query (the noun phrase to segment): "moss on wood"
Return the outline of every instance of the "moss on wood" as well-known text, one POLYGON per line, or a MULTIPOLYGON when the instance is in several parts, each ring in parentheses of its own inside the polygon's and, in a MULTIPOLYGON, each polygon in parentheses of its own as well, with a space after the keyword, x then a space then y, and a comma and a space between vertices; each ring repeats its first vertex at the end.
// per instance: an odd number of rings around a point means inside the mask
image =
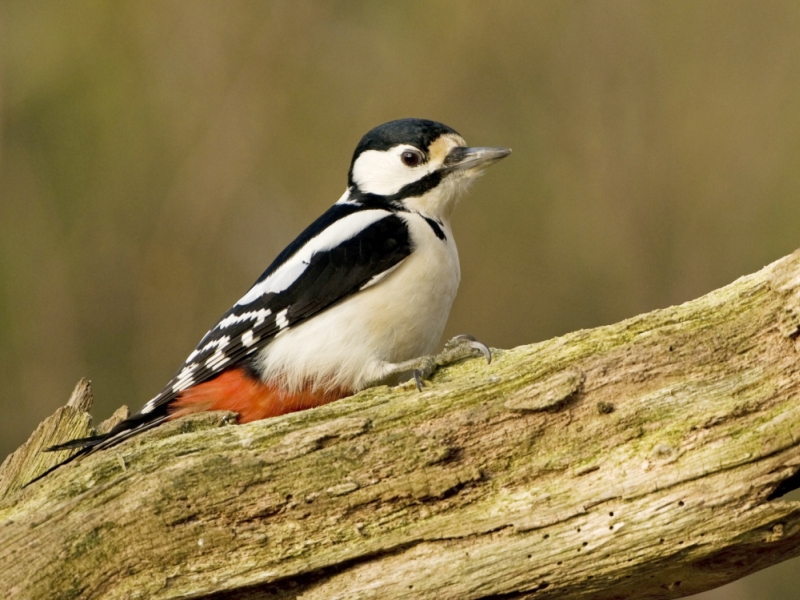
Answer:
MULTIPOLYGON (((23 598, 245 598, 484 598, 504 594, 541 599, 676 598, 714 587, 800 553, 800 504, 775 498, 795 486, 800 465, 800 415, 797 337, 800 330, 800 252, 700 299, 603 327, 497 353, 491 365, 477 359, 443 370, 421 394, 410 386, 372 389, 325 407, 236 427, 230 414, 211 414, 171 423, 112 449, 77 460, 20 491, 18 474, 0 506, 0 578, 11 596, 23 598)), ((42 468, 31 445, 13 460, 25 466, 25 478, 42 468)), ((36 449, 74 434, 47 425, 36 449)))

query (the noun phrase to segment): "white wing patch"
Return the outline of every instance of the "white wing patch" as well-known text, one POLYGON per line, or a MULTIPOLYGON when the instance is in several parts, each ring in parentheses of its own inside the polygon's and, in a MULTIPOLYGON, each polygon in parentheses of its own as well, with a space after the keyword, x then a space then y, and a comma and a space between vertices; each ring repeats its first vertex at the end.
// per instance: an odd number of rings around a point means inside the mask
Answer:
POLYGON ((241 342, 243 346, 247 347, 251 346, 260 340, 260 336, 256 337, 253 333, 253 330, 248 330, 242 334, 241 338, 241 342))
POLYGON ((208 358, 205 363, 206 367, 211 371, 216 371, 220 369, 220 367, 230 361, 230 358, 223 353, 221 349, 217 349, 217 351, 208 358))
POLYGON ((143 414, 146 414, 152 411, 156 407, 156 403, 160 396, 159 395, 148 401, 145 405, 139 412, 143 414))
POLYGON ((194 383, 194 379, 193 374, 199 365, 195 363, 185 365, 176 378, 176 380, 172 388, 174 392, 179 392, 191 387, 194 383))
POLYGON ((244 321, 255 321, 255 325, 257 326, 262 324, 266 318, 272 314, 271 310, 267 308, 261 308, 259 309, 244 313, 229 315, 219 322, 214 329, 223 329, 244 321))
POLYGON ((185 361, 188 365, 196 356, 213 348, 224 349, 230 342, 230 336, 223 336, 209 342, 203 346, 194 350, 185 361))
POLYGON ((255 285, 238 301, 236 305, 246 305, 269 293, 278 293, 289 287, 305 270, 314 254, 332 249, 350 239, 375 222, 392 214, 389 210, 373 209, 356 212, 342 218, 323 230, 318 235, 311 239, 274 272, 268 277, 255 285))
POLYGON ((278 327, 282 330, 286 328, 289 324, 287 316, 288 308, 277 313, 276 318, 276 323, 278 327))

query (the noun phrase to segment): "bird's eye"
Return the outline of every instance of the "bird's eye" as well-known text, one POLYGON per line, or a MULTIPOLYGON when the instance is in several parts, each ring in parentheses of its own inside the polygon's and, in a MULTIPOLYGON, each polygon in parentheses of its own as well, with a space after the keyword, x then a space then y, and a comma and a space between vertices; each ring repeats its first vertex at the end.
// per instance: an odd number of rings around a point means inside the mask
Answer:
POLYGON ((409 167, 414 167, 419 165, 423 160, 422 154, 417 151, 412 151, 404 151, 401 155, 401 159, 404 164, 409 167))

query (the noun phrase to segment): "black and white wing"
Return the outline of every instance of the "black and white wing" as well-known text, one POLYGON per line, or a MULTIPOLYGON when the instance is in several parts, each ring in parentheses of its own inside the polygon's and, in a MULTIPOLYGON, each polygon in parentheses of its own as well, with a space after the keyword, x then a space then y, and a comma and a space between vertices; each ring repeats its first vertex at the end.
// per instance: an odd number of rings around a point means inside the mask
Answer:
POLYGON ((183 390, 208 380, 261 349, 279 333, 301 323, 378 280, 398 266, 413 251, 406 222, 393 212, 381 209, 365 209, 356 205, 334 205, 283 252, 247 292, 205 336, 164 390, 144 407, 142 412, 147 413, 169 402, 183 390))
POLYGON ((241 365, 253 354, 268 344, 279 333, 303 322, 364 288, 375 284, 397 267, 413 250, 408 228, 404 219, 390 210, 366 207, 362 205, 342 203, 330 208, 283 251, 248 291, 203 338, 167 386, 136 414, 119 424, 106 435, 61 445, 67 447, 97 446, 105 447, 121 441, 135 432, 161 423, 167 416, 167 405, 183 391, 211 379, 226 369, 241 365))

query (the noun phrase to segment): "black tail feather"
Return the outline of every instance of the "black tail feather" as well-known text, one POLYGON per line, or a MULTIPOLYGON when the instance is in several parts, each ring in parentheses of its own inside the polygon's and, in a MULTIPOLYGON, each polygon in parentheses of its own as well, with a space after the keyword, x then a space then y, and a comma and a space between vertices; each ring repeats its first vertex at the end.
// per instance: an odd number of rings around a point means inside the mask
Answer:
POLYGON ((79 449, 75 453, 56 465, 48 469, 25 484, 24 488, 41 479, 63 465, 67 464, 78 458, 89 454, 97 450, 105 449, 120 443, 133 436, 158 426, 168 419, 167 415, 158 416, 154 419, 145 422, 140 414, 133 417, 119 423, 107 433, 88 437, 75 439, 48 447, 43 451, 48 452, 79 449))
MULTIPOLYGON (((92 447, 88 447, 82 449, 63 461, 49 468, 26 483, 22 487, 24 488, 45 477, 57 469, 86 454, 90 453, 93 448, 92 447)), ((51 448, 45 449, 45 451, 51 451, 57 447, 53 447, 51 448)))
POLYGON ((165 415, 152 420, 144 422, 140 421, 133 422, 133 420, 129 419, 119 424, 104 436, 96 436, 101 438, 91 446, 91 450, 102 450, 116 445, 134 436, 160 425, 169 418, 165 415), (127 423, 129 427, 123 428, 121 426, 127 423))
POLYGON ((43 451, 48 452, 77 449, 91 450, 96 446, 109 438, 109 434, 103 434, 101 435, 91 436, 83 438, 74 439, 63 443, 54 445, 44 449, 43 451))

